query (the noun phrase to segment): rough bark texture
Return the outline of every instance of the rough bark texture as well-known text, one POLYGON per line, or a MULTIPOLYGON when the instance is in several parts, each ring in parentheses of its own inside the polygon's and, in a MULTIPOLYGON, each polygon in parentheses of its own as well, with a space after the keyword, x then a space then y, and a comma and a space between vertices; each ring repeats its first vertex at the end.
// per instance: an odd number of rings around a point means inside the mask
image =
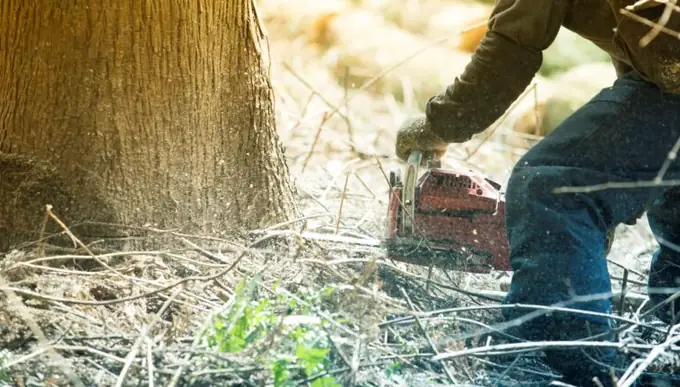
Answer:
MULTIPOLYGON (((296 211, 281 146, 275 130, 273 98, 268 76, 266 51, 252 0, 119 0, 112 2, 97 0, 2 0, 0 10, 0 247, 36 236, 45 216, 44 205, 53 204, 55 213, 71 222, 98 221, 207 233, 256 227, 286 219, 296 211)), ((83 233, 102 232, 91 228, 83 233)))

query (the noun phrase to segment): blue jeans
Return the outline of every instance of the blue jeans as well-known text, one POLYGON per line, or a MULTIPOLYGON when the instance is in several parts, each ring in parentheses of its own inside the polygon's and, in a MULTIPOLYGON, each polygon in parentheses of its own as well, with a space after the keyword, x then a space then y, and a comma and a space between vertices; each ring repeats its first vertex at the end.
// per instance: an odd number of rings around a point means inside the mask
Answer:
MULTIPOLYGON (((662 239, 680 246, 680 189, 671 187, 647 187, 606 189, 575 193, 554 193, 557 187, 582 187, 615 182, 651 181, 656 177, 674 144, 680 137, 680 95, 665 94, 654 85, 632 76, 627 76, 617 80, 612 86, 603 90, 576 112, 565 120, 548 136, 529 150, 514 168, 508 184, 506 196, 506 218, 513 275, 510 290, 504 302, 549 305, 561 303, 567 307, 605 313, 611 313, 611 297, 600 297, 612 292, 605 255, 607 246, 606 233, 618 225, 647 213, 653 233, 662 239)), ((562 313, 554 313, 524 322, 515 333, 529 340, 566 340, 579 339, 610 330, 608 318, 562 313), (584 332, 587 324, 593 332, 584 332)), ((667 286, 680 276, 680 253, 663 244, 653 257, 649 286, 667 286)), ((555 368, 566 374, 583 370, 583 357, 576 352, 546 351, 555 368)), ((664 180, 680 178, 680 162, 673 162, 664 176, 664 180)), ((504 318, 513 319, 523 316, 528 310, 507 309, 504 318)), ((602 359, 616 356, 612 351, 599 351, 602 359)), ((661 295, 651 300, 657 302, 669 295, 661 295)))

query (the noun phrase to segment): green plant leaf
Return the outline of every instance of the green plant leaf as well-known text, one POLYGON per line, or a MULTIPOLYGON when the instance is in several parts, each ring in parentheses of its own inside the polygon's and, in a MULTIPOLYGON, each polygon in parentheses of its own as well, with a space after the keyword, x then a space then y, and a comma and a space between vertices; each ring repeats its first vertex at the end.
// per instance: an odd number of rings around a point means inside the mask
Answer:
POLYGON ((298 343, 296 347, 295 356, 301 361, 304 368, 308 375, 312 374, 319 366, 323 367, 323 362, 330 349, 324 348, 313 348, 307 347, 298 343))
POLYGON ((337 383, 337 382, 334 377, 330 376, 331 375, 326 375, 326 376, 319 378, 315 379, 311 384, 312 387, 341 387, 341 385, 337 383))
POLYGON ((283 387, 285 382, 289 380, 290 376, 290 373, 287 367, 290 362, 286 359, 280 359, 273 362, 272 365, 272 371, 274 379, 274 387, 283 387))
POLYGON ((396 361, 392 363, 385 369, 385 373, 387 377, 391 377, 400 373, 402 367, 402 363, 397 361, 396 361))

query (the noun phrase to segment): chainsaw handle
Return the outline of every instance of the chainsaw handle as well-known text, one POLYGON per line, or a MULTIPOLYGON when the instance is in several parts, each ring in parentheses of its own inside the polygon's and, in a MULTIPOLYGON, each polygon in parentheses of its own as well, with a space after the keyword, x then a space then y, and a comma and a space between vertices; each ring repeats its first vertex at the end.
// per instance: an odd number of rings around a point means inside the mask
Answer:
POLYGON ((425 167, 430 168, 441 168, 441 161, 433 161, 433 152, 423 152, 416 150, 412 150, 409 155, 407 162, 408 165, 413 165, 425 167))
POLYGON ((404 215, 402 222, 402 230, 405 234, 413 232, 414 228, 415 204, 415 192, 418 174, 423 158, 422 152, 413 150, 409 155, 404 175, 404 184, 402 192, 402 204, 404 207, 404 215))
POLYGON ((441 161, 433 161, 432 152, 423 152, 416 150, 412 150, 408 158, 405 170, 403 187, 401 200, 404 207, 405 213, 402 223, 402 231, 405 233, 410 233, 414 231, 415 213, 416 204, 415 195, 419 169, 422 166, 428 168, 436 168, 441 167, 441 161))
POLYGON ((414 150, 413 149, 409 155, 409 157, 407 163, 409 166, 413 165, 417 166, 416 167, 421 165, 423 157, 423 153, 420 151, 414 150))

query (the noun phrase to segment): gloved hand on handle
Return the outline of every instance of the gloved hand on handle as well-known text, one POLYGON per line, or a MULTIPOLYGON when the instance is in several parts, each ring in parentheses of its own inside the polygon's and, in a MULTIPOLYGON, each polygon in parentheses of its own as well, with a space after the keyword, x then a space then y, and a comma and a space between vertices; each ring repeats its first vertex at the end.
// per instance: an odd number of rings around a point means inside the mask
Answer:
MULTIPOLYGON (((433 130, 425 114, 419 114, 408 118, 402 123, 397 132, 396 145, 396 155, 400 160, 407 161, 411 151, 421 151, 423 154, 423 163, 425 160, 437 162, 446 154, 449 143, 437 135, 433 130)), ((456 138, 456 142, 464 142, 470 139, 472 135, 466 134, 456 138)))

